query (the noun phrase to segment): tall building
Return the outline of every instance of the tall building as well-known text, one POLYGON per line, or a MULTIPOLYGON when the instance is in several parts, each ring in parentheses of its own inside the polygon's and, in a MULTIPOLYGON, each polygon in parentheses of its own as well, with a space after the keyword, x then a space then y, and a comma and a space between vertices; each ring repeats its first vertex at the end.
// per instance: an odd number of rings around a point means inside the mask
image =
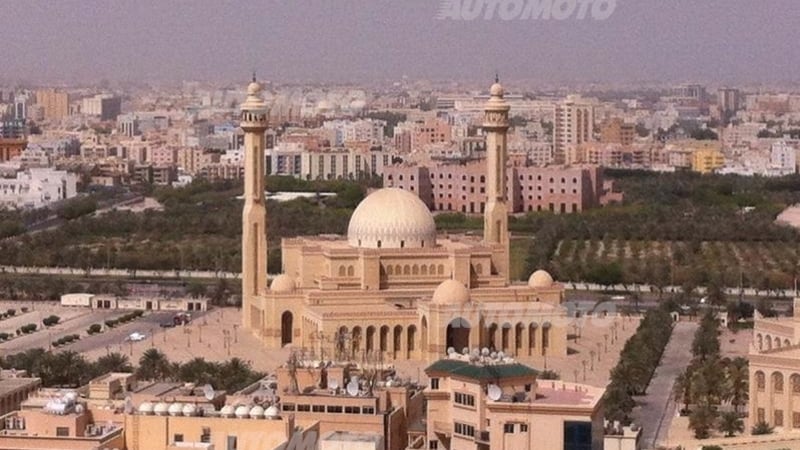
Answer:
POLYGON ((86 115, 95 116, 99 117, 102 120, 115 120, 121 111, 121 98, 115 96, 110 94, 99 94, 92 97, 83 99, 82 103, 81 112, 86 115))
POLYGON ((620 144, 626 146, 633 144, 635 137, 635 124, 625 123, 621 118, 614 118, 605 121, 599 125, 600 137, 600 143, 609 143, 620 144))
MULTIPOLYGON (((241 127, 244 132, 245 164, 244 204, 243 215, 242 254, 242 298, 253 298, 267 291, 267 256, 265 190, 265 141, 264 134, 267 128, 267 106, 261 97, 262 87, 254 78, 247 88, 247 98, 241 106, 241 127)), ((251 321, 251 311, 247 308, 243 308, 243 320, 246 327, 251 321)))
POLYGON ((555 121, 553 129, 554 137, 554 163, 559 164, 568 164, 574 162, 577 145, 593 141, 594 111, 593 105, 575 96, 570 96, 555 106, 555 121))
POLYGON ((488 229, 484 238, 472 235, 438 236, 432 213, 415 194, 396 188, 382 188, 368 195, 353 212, 346 236, 306 236, 282 240, 282 271, 266 289, 264 208, 262 199, 264 171, 261 137, 267 122, 254 119, 264 111, 255 86, 242 108, 242 126, 246 133, 245 207, 243 221, 243 325, 272 349, 291 344, 342 361, 365 357, 383 360, 436 360, 445 355, 446 350, 484 347, 542 359, 547 355, 565 355, 568 322, 563 302, 565 288, 544 271, 534 271, 526 284, 511 284, 509 269, 509 243, 505 184, 507 109, 501 85, 496 84, 486 105, 484 121, 493 156, 484 176, 493 182, 485 197, 488 229))
POLYGON ((67 93, 58 91, 54 89, 44 89, 35 91, 36 103, 43 108, 44 120, 53 121, 61 120, 69 114, 69 97, 67 93))
POLYGON ((739 90, 734 88, 721 88, 718 92, 718 107, 723 116, 731 116, 737 113, 741 104, 741 94, 739 90))

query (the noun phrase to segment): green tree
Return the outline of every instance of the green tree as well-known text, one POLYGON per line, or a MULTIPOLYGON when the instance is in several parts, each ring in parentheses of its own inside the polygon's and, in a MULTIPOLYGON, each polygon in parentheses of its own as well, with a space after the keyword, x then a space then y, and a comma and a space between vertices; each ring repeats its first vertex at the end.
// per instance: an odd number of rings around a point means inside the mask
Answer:
POLYGON ((709 405, 701 405, 692 411, 689 417, 689 428, 693 430, 696 439, 705 439, 709 437, 711 431, 714 427, 717 419, 717 412, 709 405))
POLYGON ((173 375, 172 366, 166 356, 159 350, 152 348, 145 351, 139 361, 139 366, 136 371, 137 378, 148 380, 164 380, 171 379, 173 375))
POLYGON ((718 426, 719 431, 725 433, 725 437, 733 437, 735 434, 744 432, 745 427, 743 421, 736 412, 726 412, 721 414, 718 426))
POLYGON ((112 372, 125 372, 132 373, 134 370, 127 356, 117 353, 110 353, 110 354, 102 356, 93 364, 93 370, 96 376, 112 372))

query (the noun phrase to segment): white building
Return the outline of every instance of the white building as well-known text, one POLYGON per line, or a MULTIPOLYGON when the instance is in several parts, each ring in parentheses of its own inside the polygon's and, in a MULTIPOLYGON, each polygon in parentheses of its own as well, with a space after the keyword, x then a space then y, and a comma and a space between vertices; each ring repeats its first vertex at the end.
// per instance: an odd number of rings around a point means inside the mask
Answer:
POLYGON ((555 106, 555 121, 553 131, 554 135, 553 142, 553 154, 555 162, 560 164, 571 163, 570 156, 578 145, 593 141, 594 115, 594 105, 577 96, 570 96, 555 106))
POLYGON ((385 121, 370 119, 362 119, 364 120, 350 121, 341 120, 327 121, 323 124, 323 129, 334 130, 334 139, 331 144, 335 147, 342 147, 346 141, 367 141, 374 145, 382 145, 384 137, 385 121))
POLYGON ((795 148, 789 145, 784 141, 779 141, 772 144, 770 151, 770 164, 769 169, 770 175, 779 176, 788 175, 796 173, 797 157, 795 148))
POLYGON ((16 178, 6 179, 0 179, 0 206, 15 208, 39 208, 52 202, 69 199, 77 195, 77 186, 78 176, 72 173, 46 168, 31 168, 17 173, 16 178))

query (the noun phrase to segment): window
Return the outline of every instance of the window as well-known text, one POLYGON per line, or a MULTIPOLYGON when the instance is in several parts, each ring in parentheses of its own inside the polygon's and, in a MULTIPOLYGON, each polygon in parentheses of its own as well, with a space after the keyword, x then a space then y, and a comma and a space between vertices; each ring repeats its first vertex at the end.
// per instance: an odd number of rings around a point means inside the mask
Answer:
POLYGON ((202 433, 200 438, 200 442, 203 443, 210 443, 211 441, 211 432, 209 427, 203 427, 202 429, 202 433))
POLYGON ((473 395, 456 392, 454 395, 454 402, 457 404, 473 407, 475 403, 474 402, 475 399, 473 395))
POLYGON ((778 427, 782 427, 783 425, 783 411, 781 410, 775 410, 774 413, 774 426, 778 427))
POLYGON ((526 424, 520 424, 520 432, 523 433, 527 433, 528 431, 528 425, 526 424))
POLYGON ((343 412, 343 410, 342 406, 332 405, 328 405, 327 408, 327 412, 330 413, 339 413, 343 412))
POLYGON ((174 438, 173 441, 176 442, 182 442, 184 441, 184 437, 183 434, 174 434, 174 438))
POLYGON ((297 411, 300 412, 309 412, 311 409, 311 405, 306 404, 304 405, 297 405, 297 411))
POLYGON ((344 408, 344 412, 348 414, 360 414, 361 412, 360 407, 356 406, 345 406, 344 408))
POLYGON ((504 425, 504 433, 514 433, 515 428, 515 424, 511 423, 507 423, 505 424, 504 425))
POLYGON ((69 428, 67 427, 56 427, 56 436, 63 437, 68 437, 69 435, 69 428))
POLYGON ((361 413, 364 414, 371 415, 375 414, 375 408, 371 406, 365 406, 361 407, 361 413))
POLYGON ((475 430, 473 426, 457 422, 454 422, 454 430, 455 434, 457 434, 465 436, 474 437, 475 430))
POLYGON ((323 405, 312 405, 312 411, 318 413, 324 413, 325 411, 325 406, 323 405))
POLYGON ((435 390, 439 389, 439 378, 431 378, 430 381, 430 386, 432 390, 435 390))
POLYGON ((285 411, 295 411, 295 405, 291 403, 287 403, 282 405, 282 410, 285 411))
POLYGON ((227 450, 237 450, 238 448, 238 441, 236 436, 228 436, 227 439, 227 450))
POLYGON ((592 446, 592 424, 589 422, 583 422, 565 421, 563 427, 564 438, 563 441, 565 450, 591 450, 592 446))
POLYGON ((765 409, 763 408, 757 408, 757 422, 765 422, 765 409))
POLYGON ((792 428, 800 428, 800 412, 793 412, 792 419, 792 428))
POLYGON ((438 449, 438 441, 436 440, 433 440, 429 441, 429 449, 438 449))

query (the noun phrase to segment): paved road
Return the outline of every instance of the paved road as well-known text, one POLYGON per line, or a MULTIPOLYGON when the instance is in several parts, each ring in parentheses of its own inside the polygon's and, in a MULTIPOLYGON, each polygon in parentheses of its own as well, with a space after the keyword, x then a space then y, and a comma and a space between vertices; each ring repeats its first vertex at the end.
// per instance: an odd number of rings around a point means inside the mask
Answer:
POLYGON ((674 380, 685 368, 689 363, 692 357, 690 349, 693 336, 698 325, 696 322, 678 322, 675 327, 670 340, 666 348, 660 365, 657 369, 648 389, 648 394, 636 399, 640 406, 634 412, 635 423, 643 425, 642 445, 644 450, 657 448, 657 444, 665 438, 674 414, 674 404, 671 400, 671 393, 674 380))

